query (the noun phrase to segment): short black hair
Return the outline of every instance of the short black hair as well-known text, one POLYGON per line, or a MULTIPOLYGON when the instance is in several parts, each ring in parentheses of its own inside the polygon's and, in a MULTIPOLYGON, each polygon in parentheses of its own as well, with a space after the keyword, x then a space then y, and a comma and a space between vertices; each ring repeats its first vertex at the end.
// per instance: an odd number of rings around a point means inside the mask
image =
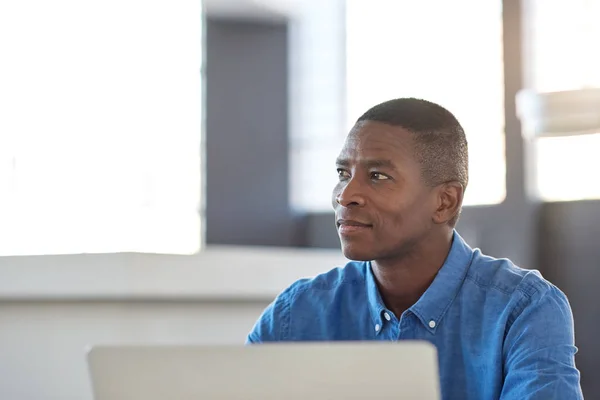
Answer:
MULTIPOLYGON (((466 191, 468 181, 468 145, 464 130, 454 115, 442 106, 432 102, 415 98, 398 98, 381 103, 371 108, 358 118, 357 123, 365 121, 374 121, 400 127, 414 134, 415 155, 422 168, 422 176, 427 185, 433 186, 452 181, 458 181, 466 191)), ((449 222, 451 226, 456 226, 460 212, 449 222)))

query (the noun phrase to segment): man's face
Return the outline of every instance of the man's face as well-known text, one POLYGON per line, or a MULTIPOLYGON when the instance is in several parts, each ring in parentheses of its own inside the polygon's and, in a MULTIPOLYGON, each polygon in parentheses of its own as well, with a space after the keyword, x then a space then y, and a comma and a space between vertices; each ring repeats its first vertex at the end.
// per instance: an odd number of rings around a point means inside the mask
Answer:
POLYGON ((402 128, 367 120, 356 125, 348 135, 337 161, 339 181, 333 192, 332 201, 336 216, 336 224, 341 241, 343 253, 347 258, 360 261, 379 260, 401 256, 411 250, 415 244, 425 237, 434 225, 432 216, 437 207, 435 191, 423 182, 420 166, 413 154, 413 141, 412 134, 402 128))

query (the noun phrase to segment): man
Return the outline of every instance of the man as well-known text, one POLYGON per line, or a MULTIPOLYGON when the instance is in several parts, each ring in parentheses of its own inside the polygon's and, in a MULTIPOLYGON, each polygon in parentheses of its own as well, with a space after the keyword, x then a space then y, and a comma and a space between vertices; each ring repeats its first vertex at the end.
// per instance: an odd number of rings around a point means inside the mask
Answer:
POLYGON ((247 338, 248 343, 279 341, 388 340, 418 339, 432 342, 438 349, 442 395, 446 399, 562 399, 581 399, 580 377, 574 362, 575 352, 572 312, 564 294, 535 271, 520 269, 505 259, 494 259, 470 248, 455 230, 468 180, 468 159, 467 142, 461 125, 449 111, 431 102, 411 98, 392 100, 375 106, 362 115, 348 135, 337 161, 339 181, 333 192, 335 219, 344 255, 353 262, 310 279, 299 280, 282 292, 264 312, 247 338))

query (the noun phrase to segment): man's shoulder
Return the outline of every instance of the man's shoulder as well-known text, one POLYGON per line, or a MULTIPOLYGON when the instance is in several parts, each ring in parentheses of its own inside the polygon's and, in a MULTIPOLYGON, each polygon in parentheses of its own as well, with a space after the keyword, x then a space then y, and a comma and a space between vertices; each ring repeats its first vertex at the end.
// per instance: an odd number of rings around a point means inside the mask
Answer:
POLYGON ((548 292, 557 289, 554 285, 544 278, 538 270, 532 269, 527 269, 517 266, 510 260, 506 258, 495 258, 484 254, 479 250, 475 248, 472 260, 471 266, 467 275, 467 279, 481 288, 496 291, 509 296, 516 294, 520 294, 530 298, 542 296, 548 292))
POLYGON ((336 302, 360 299, 361 288, 364 292, 364 286, 367 263, 357 262, 348 262, 345 266, 333 269, 310 278, 299 279, 282 291, 269 306, 265 309, 248 336, 247 343, 255 343, 273 341, 290 340, 293 331, 301 324, 319 317, 336 302), (294 314, 294 321, 290 318, 294 314))
POLYGON ((368 264, 364 262, 349 261, 346 265, 334 268, 328 271, 309 278, 304 278, 297 280, 280 293, 278 297, 280 300, 292 303, 301 299, 308 294, 312 298, 318 298, 322 296, 326 296, 338 291, 364 284, 365 280, 366 269, 368 264))

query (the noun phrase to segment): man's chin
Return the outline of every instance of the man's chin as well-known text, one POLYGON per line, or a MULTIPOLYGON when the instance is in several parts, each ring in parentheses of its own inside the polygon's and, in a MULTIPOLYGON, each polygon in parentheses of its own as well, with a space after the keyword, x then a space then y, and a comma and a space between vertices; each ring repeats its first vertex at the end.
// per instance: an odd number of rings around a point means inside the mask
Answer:
POLYGON ((345 246, 342 243, 342 251, 345 257, 350 260, 355 261, 373 261, 373 253, 365 249, 356 248, 355 246, 345 246))

